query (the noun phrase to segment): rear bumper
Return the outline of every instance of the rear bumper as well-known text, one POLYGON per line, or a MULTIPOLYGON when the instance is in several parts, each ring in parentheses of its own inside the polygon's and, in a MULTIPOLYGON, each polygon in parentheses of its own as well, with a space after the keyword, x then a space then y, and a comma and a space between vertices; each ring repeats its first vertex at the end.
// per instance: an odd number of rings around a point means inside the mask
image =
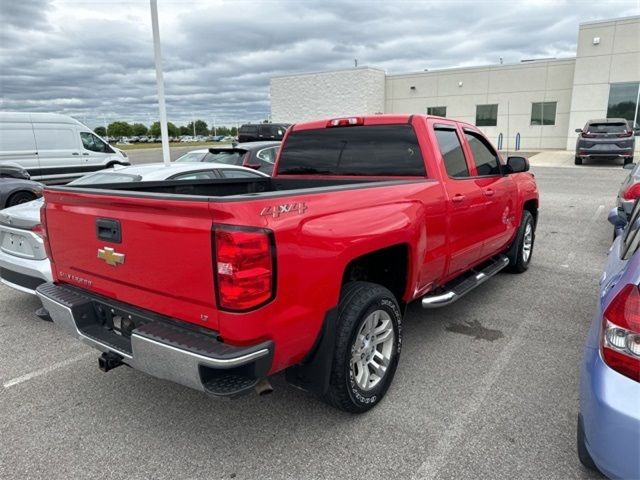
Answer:
POLYGON ((633 146, 626 148, 621 148, 613 146, 612 147, 602 148, 597 148, 593 147, 589 148, 585 148, 579 147, 576 152, 576 156, 584 158, 609 157, 615 157, 628 158, 633 156, 634 152, 633 146))
POLYGON ((270 368, 273 351, 273 342, 267 341, 253 346, 239 347, 226 344, 219 340, 215 332, 192 328, 179 321, 102 297, 76 288, 46 283, 37 288, 36 292, 55 323, 69 334, 102 352, 117 354, 125 364, 156 377, 170 381, 217 396, 234 396, 250 389, 266 376, 270 368), (136 327, 123 334, 123 326, 127 319, 136 327))
POLYGON ((599 349, 586 347, 582 371, 580 394, 580 411, 583 421, 587 449, 599 469, 610 478, 640 478, 640 458, 637 454, 640 450, 640 384, 616 372, 606 365, 600 355, 599 349))
POLYGON ((35 290, 37 286, 45 282, 52 281, 52 275, 50 263, 48 259, 39 260, 23 258, 19 257, 0 251, 0 281, 10 287, 26 293, 36 295, 35 290))

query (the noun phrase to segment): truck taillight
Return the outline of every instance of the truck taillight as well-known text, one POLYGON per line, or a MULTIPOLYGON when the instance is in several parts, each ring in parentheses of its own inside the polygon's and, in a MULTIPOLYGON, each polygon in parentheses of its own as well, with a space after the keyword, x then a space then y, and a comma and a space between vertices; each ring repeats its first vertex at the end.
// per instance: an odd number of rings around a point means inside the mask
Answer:
MULTIPOLYGON (((47 232, 46 211, 46 202, 44 202, 40 209, 40 227, 39 232, 35 232, 43 238, 43 242, 46 254, 50 261, 53 262, 53 259, 49 240, 47 232)), ((33 231, 37 231, 35 226, 33 231)))
POLYGON ((353 126, 364 125, 364 117, 350 117, 348 118, 341 118, 329 120, 326 127, 332 127, 353 126))
POLYGON ((602 345, 602 356, 607 365, 618 372, 640 383, 640 287, 630 284, 624 287, 613 300, 604 313, 604 319, 602 345))
POLYGON ((275 294, 275 248, 273 232, 267 229, 243 227, 224 225, 214 225, 213 234, 217 302, 220 309, 234 311, 244 311, 256 308, 272 300, 275 294))
POLYGON ((622 193, 622 197, 626 200, 635 200, 639 198, 640 198, 640 182, 632 185, 624 191, 622 193))

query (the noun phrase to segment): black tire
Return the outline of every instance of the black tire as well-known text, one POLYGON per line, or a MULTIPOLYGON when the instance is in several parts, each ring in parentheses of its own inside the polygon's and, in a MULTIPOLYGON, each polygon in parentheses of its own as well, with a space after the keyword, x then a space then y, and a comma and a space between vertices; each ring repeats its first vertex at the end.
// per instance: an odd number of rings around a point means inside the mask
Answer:
POLYGON ((38 197, 34 193, 27 191, 20 191, 11 195, 7 200, 6 207, 10 207, 31 201, 36 199, 38 197))
POLYGON ((624 165, 627 165, 633 163, 634 159, 633 157, 628 157, 630 158, 625 158, 624 161, 624 165))
POLYGON ((513 243, 506 254, 509 259, 509 264, 506 270, 515 273, 523 273, 528 269, 533 253, 535 242, 535 221, 530 211, 524 209, 522 216, 521 223, 513 243), (529 224, 531 228, 531 244, 528 257, 526 259, 524 254, 525 238, 525 233, 529 224))
POLYGON ((329 388, 323 399, 332 406, 350 413, 363 413, 371 409, 381 401, 391 384, 397 367, 402 345, 402 315, 396 299, 389 290, 377 284, 367 282, 357 281, 348 283, 343 289, 338 309, 338 318, 336 330, 336 339, 329 388), (351 359, 355 349, 357 336, 369 315, 377 311, 384 311, 390 318, 393 328, 392 348, 387 368, 376 385, 369 390, 363 390, 356 381, 351 364, 351 359))
POLYGON ((576 156, 574 159, 574 164, 577 165, 582 165, 583 163, 583 162, 582 158, 576 156))
POLYGON ((583 466, 589 469, 597 472, 599 471, 596 465, 588 451, 586 445, 583 423, 581 415, 578 415, 577 428, 577 433, 576 437, 577 441, 577 449, 578 457, 583 466))

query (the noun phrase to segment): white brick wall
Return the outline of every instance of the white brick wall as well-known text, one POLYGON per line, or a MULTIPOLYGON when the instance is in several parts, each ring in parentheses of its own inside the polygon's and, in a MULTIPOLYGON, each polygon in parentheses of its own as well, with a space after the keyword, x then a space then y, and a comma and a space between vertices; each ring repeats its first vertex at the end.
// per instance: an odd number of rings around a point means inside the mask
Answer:
POLYGON ((378 113, 384 112, 385 84, 385 74, 383 70, 363 67, 361 68, 337 71, 277 77, 271 79, 271 113, 273 122, 281 122, 292 123, 323 118, 378 113))

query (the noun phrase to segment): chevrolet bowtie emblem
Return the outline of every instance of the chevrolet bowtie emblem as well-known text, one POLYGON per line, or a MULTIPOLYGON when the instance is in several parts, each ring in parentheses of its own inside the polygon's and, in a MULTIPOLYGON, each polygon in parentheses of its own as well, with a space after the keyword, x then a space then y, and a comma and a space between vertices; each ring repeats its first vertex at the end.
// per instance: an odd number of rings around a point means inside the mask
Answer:
POLYGON ((125 260, 125 254, 116 253, 114 249, 109 247, 105 247, 98 250, 98 258, 105 261, 108 265, 115 266, 119 264, 123 264, 125 260))

